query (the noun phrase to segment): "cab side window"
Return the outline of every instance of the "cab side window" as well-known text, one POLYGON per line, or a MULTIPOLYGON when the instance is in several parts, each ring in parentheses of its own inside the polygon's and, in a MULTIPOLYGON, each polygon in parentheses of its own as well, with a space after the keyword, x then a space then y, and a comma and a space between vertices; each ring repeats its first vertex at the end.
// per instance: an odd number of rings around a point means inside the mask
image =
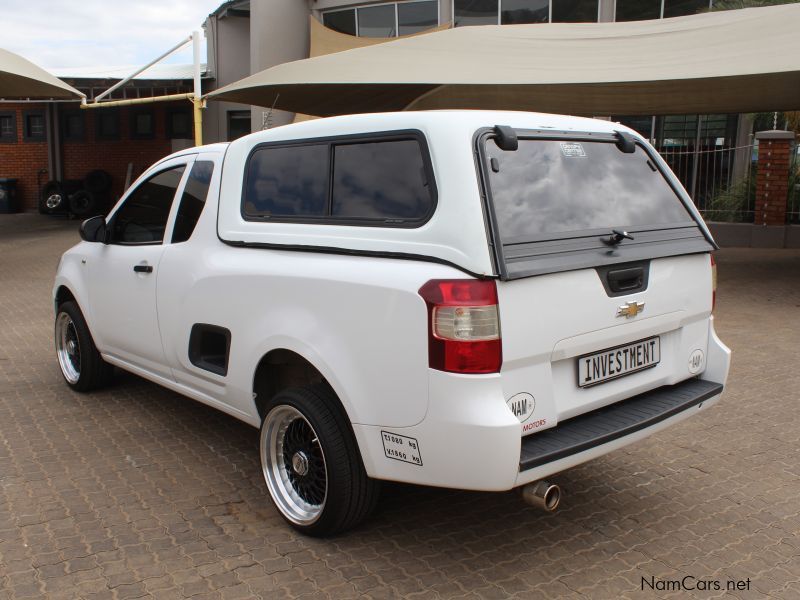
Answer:
POLYGON ((198 160, 194 164, 188 178, 179 204, 172 236, 172 243, 178 243, 186 241, 190 238, 205 205, 215 164, 211 161, 198 160))
POLYGON ((163 242, 166 226, 173 200, 185 169, 185 164, 161 172, 151 177, 138 186, 128 197, 112 218, 110 243, 121 244, 155 244, 163 242))

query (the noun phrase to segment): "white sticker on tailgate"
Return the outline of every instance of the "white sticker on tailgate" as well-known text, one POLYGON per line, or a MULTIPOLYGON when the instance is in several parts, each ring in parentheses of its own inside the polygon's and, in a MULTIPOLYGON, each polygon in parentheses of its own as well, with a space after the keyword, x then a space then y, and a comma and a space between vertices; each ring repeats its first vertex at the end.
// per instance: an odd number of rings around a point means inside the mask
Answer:
POLYGON ((386 457, 402 461, 421 466, 422 461, 418 443, 416 439, 385 431, 381 431, 382 439, 386 457))
POLYGON ((578 387, 587 387, 622 377, 657 365, 660 360, 660 336, 652 337, 577 358, 578 387))

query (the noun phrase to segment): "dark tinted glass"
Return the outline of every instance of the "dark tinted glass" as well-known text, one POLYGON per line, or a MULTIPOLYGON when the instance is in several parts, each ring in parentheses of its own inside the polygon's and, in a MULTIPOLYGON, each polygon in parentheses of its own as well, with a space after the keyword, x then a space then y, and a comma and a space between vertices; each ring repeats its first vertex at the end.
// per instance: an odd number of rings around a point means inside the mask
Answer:
POLYGON ((520 140, 518 150, 505 152, 497 148, 492 139, 485 144, 488 157, 497 161, 498 172, 493 168, 488 169, 493 201, 500 231, 505 243, 512 243, 560 233, 595 229, 634 228, 638 226, 688 222, 692 219, 676 194, 640 147, 632 154, 623 153, 612 143, 533 140, 520 140))
POLYGON ((111 243, 159 243, 163 241, 166 225, 173 200, 185 167, 179 166, 162 172, 150 178, 138 186, 128 197, 112 219, 111 243))
POLYGON ((503 0, 501 10, 501 24, 507 24, 547 23, 549 19, 549 0, 503 0))
POLYGON ((647 20, 660 18, 661 8, 661 0, 617 0, 616 5, 615 20, 619 22, 626 21, 647 20))
POLYGON ((707 11, 709 8, 709 4, 708 0, 664 0, 664 18, 697 14, 698 13, 707 11))
POLYGON ((416 140, 392 141, 339 145, 335 147, 333 175, 333 217, 414 220, 424 218, 431 210, 433 201, 425 170, 421 148, 416 140))
POLYGON ((62 116, 64 140, 69 141, 83 141, 85 129, 84 114, 77 112, 67 112, 62 116))
POLYGON ((498 24, 498 0, 454 0, 454 11, 455 15, 454 22, 455 26, 498 24))
POLYGON ((211 161, 195 161, 185 186, 177 213, 172 238, 173 243, 183 242, 190 238, 205 205, 215 164, 211 161))
POLYGON ((327 27, 340 32, 355 36, 356 34, 356 29, 355 10, 340 10, 342 11, 327 12, 323 14, 323 24, 327 27))
POLYGON ((399 26, 399 35, 406 35, 418 32, 438 25, 438 3, 435 1, 428 1, 401 3, 397 5, 399 26))
POLYGON ((0 115, 0 139, 5 140, 16 140, 16 132, 15 119, 13 114, 7 114, 3 115, 0 115))
POLYGON ((553 0, 552 15, 552 22, 598 22, 598 0, 553 0))
POLYGON ((360 8, 358 10, 358 35, 362 37, 392 37, 396 35, 395 11, 395 5, 391 4, 360 8))
POLYGON ((325 216, 327 208, 328 170, 328 146, 324 144, 284 147, 268 147, 257 150, 250 159, 246 180, 244 209, 245 215, 255 217, 307 215, 305 216, 325 216))
POLYGON ((96 133, 98 138, 103 139, 114 139, 119 137, 119 113, 114 109, 104 109, 95 111, 96 133))
POLYGON ((248 109, 244 111, 228 111, 228 134, 227 141, 232 141, 238 138, 251 133, 251 113, 248 109))

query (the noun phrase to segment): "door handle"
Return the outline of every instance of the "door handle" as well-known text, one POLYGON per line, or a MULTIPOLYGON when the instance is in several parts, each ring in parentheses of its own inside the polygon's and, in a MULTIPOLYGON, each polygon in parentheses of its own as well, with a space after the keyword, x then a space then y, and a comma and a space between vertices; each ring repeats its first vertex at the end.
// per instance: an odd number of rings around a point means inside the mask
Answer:
POLYGON ((152 273, 153 271, 153 267, 149 265, 136 265, 133 267, 133 271, 139 273, 152 273))

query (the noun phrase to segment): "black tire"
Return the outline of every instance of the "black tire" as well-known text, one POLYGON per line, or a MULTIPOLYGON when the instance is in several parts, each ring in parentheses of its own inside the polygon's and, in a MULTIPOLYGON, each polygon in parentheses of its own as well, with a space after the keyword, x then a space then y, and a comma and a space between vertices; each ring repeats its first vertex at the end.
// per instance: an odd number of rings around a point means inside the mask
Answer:
POLYGON ((73 389, 80 392, 88 392, 108 385, 113 378, 114 368, 103 360, 94 343, 85 320, 77 304, 73 301, 68 301, 59 305, 56 316, 55 327, 55 341, 57 356, 62 374, 67 384, 73 389), (77 354, 68 350, 69 342, 74 342, 73 348, 78 350, 77 354), (71 365, 74 372, 69 371, 71 365), (66 343, 62 333, 66 336, 66 343), (66 359, 69 363, 65 364, 66 359))
POLYGON ((95 195, 87 190, 81 190, 69 196, 69 209, 72 214, 82 217, 96 214, 97 203, 95 195))
POLYGON ((85 189, 94 194, 103 194, 111 190, 112 182, 112 176, 106 171, 101 169, 97 169, 89 172, 84 179, 84 185, 85 189))
MULTIPOLYGON (((326 384, 288 389, 280 392, 268 403, 261 430, 260 451, 262 470, 273 501, 283 518, 293 527, 304 534, 315 537, 326 537, 354 528, 372 512, 377 503, 381 483, 368 477, 364 468, 356 441, 347 418, 332 390, 326 384), (322 468, 326 478, 325 492, 318 515, 313 522, 298 522, 285 507, 286 496, 275 497, 282 492, 280 486, 270 474, 281 459, 270 452, 270 438, 280 428, 275 426, 275 415, 296 410, 311 427, 312 440, 321 448, 322 468)), ((294 482, 307 474, 294 469, 294 456, 302 453, 291 448, 289 431, 299 419, 295 419, 284 431, 282 464, 287 474, 283 486, 297 493, 302 493, 302 484, 294 482), (291 454, 291 464, 286 464, 291 454)), ((308 475, 313 475, 313 457, 306 463, 308 475)))
POLYGON ((53 180, 46 183, 42 189, 39 200, 38 209, 41 214, 52 214, 56 212, 62 212, 66 209, 68 202, 62 186, 58 181, 53 180))

